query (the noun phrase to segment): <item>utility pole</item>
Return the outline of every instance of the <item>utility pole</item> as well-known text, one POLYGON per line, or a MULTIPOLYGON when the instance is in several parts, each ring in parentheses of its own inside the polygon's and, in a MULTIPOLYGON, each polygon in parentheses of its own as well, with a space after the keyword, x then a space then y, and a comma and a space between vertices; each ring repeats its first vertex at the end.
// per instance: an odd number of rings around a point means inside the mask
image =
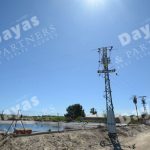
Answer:
POLYGON ((110 80, 109 74, 112 73, 113 73, 117 70, 113 69, 109 69, 109 65, 111 61, 110 58, 110 53, 113 47, 112 46, 110 47, 106 47, 98 48, 99 58, 100 56, 99 61, 100 66, 101 64, 103 65, 102 70, 98 70, 98 74, 104 74, 105 84, 105 94, 106 102, 107 118, 107 123, 108 135, 110 139, 111 143, 113 146, 114 150, 122 150, 121 146, 119 142, 116 130, 116 124, 114 110, 112 98, 112 93, 111 89, 110 80))

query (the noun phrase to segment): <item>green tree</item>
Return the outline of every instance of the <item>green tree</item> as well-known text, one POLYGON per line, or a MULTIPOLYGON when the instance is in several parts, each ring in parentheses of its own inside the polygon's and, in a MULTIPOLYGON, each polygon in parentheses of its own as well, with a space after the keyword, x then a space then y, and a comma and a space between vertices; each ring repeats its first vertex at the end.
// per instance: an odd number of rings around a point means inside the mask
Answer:
POLYGON ((65 113, 65 117, 70 119, 73 120, 74 120, 80 117, 85 117, 85 113, 83 107, 79 104, 73 104, 75 105, 71 105, 66 109, 67 113, 66 115, 65 113))
POLYGON ((1 119, 2 120, 4 120, 4 111, 2 111, 1 115, 0 113, 1 119))
POLYGON ((97 116, 97 112, 95 108, 91 108, 90 112, 93 116, 94 115, 96 114, 97 116))

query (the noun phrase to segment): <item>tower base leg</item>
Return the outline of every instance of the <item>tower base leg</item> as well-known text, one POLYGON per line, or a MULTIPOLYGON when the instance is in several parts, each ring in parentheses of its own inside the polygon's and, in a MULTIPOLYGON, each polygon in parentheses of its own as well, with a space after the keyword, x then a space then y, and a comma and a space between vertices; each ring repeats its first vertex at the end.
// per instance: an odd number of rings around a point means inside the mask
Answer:
POLYGON ((114 148, 114 150, 122 150, 121 146, 119 142, 118 137, 116 133, 109 133, 108 135, 112 144, 114 148))

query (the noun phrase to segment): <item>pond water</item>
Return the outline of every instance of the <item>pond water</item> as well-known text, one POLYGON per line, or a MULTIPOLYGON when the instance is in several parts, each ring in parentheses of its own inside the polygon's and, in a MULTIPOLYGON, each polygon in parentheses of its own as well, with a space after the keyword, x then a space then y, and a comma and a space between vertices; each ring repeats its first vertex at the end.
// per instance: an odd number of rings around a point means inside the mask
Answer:
MULTIPOLYGON (((26 128, 32 129, 33 132, 45 132, 50 130, 53 131, 58 131, 58 126, 57 122, 56 125, 52 125, 47 123, 33 123, 31 124, 24 124, 25 129, 26 128)), ((5 124, 0 124, 0 131, 7 131, 11 124, 7 124, 9 123, 5 124)), ((22 127, 21 123, 18 123, 16 126, 16 128, 23 128, 23 125, 22 127)), ((9 132, 13 132, 14 131, 14 127, 15 127, 13 124, 12 126, 9 131, 9 132)), ((61 126, 59 127, 59 131, 61 131, 65 128, 62 126, 61 126)))

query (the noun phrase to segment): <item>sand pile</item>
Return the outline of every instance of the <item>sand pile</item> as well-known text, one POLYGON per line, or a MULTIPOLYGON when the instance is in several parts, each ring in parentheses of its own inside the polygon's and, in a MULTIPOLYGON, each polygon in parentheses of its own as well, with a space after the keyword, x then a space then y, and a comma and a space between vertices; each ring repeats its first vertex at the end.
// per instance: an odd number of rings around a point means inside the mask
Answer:
MULTIPOLYGON (((110 147, 104 148, 103 148, 99 145, 100 141, 106 139, 107 141, 107 133, 105 129, 102 128, 98 129, 83 130, 77 131, 72 131, 61 133, 56 133, 41 135, 31 136, 25 137, 9 138, 4 145, 2 143, 0 149, 3 150, 104 150, 108 149, 107 150, 111 149, 110 147)), ((150 147, 150 127, 148 126, 139 127, 133 126, 135 127, 122 127, 118 128, 119 136, 120 141, 125 145, 126 144, 137 144, 137 150, 150 150, 147 148, 150 147), (142 149, 141 148, 142 145, 142 149)))

